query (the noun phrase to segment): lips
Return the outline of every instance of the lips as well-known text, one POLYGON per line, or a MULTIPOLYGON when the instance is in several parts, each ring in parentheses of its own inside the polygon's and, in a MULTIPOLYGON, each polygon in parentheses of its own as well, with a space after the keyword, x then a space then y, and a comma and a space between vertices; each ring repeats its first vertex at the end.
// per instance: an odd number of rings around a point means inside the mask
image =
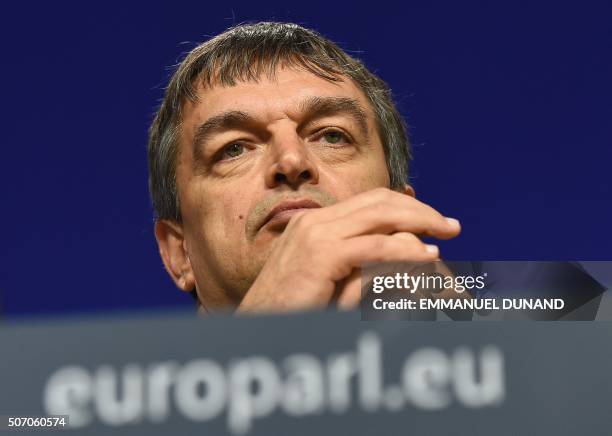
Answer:
POLYGON ((320 204, 312 200, 304 199, 303 200, 283 201, 276 205, 268 214, 260 227, 266 227, 269 229, 273 229, 285 226, 294 215, 302 211, 315 208, 321 208, 320 204))

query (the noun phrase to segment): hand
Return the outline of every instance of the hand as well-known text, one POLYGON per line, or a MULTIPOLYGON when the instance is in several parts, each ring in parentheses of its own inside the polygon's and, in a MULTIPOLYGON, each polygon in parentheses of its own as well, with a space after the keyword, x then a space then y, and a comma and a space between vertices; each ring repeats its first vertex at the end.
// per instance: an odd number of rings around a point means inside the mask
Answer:
MULTIPOLYGON (((392 277, 396 273, 408 273, 415 276, 422 274, 430 276, 435 274, 445 278, 454 277, 454 273, 444 262, 437 259, 439 261, 422 263, 418 262, 410 264, 404 263, 399 264, 395 263, 381 265, 363 275, 360 268, 354 269, 349 276, 337 284, 335 295, 337 307, 342 310, 352 309, 359 305, 363 298, 368 299, 362 292, 362 279, 368 281, 372 279, 374 275, 386 275, 392 277)), ((470 291, 458 290, 452 287, 430 288, 423 285, 412 289, 396 289, 391 295, 387 294, 386 301, 398 301, 402 299, 417 301, 424 298, 434 300, 461 299, 472 299, 470 291)), ((400 237, 405 237, 401 232, 391 236, 400 237)), ((368 297, 377 298, 373 293, 368 297)))
MULTIPOLYGON (((257 278, 241 302, 236 312, 275 311, 301 310, 329 305, 338 283, 348 278, 355 269, 365 262, 410 261, 432 261, 439 258, 438 247, 424 244, 417 235, 446 239, 454 238, 461 232, 458 221, 446 218, 429 206, 410 196, 387 189, 380 188, 359 194, 328 207, 305 211, 294 215, 288 224, 257 278)), ((355 303, 355 286, 353 278, 350 295, 339 295, 339 305, 346 307, 355 303)))

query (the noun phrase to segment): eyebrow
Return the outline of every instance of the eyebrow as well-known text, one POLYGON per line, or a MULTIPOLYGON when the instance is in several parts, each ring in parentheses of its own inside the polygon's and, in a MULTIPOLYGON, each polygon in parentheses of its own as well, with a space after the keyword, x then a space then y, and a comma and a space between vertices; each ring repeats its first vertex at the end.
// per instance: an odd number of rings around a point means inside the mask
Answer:
MULTIPOLYGON (((306 114, 305 118, 300 124, 301 126, 310 122, 318 118, 340 114, 347 114, 356 122, 359 129, 366 139, 369 139, 368 132, 367 116, 365 111, 356 99, 345 97, 318 97, 317 96, 307 98, 301 102, 300 107, 302 113, 306 114)), ((228 130, 242 128, 248 124, 256 124, 257 120, 253 117, 245 112, 232 110, 218 114, 210 118, 199 126, 196 129, 193 142, 193 154, 196 161, 201 160, 201 146, 215 134, 228 130)))
POLYGON ((200 149, 201 145, 207 141, 212 136, 216 133, 241 127, 247 124, 251 124, 255 122, 255 119, 245 112, 239 111, 228 111, 211 117, 197 128, 194 136, 193 145, 193 153, 196 161, 201 158, 200 149))
POLYGON ((300 106, 301 110, 306 114, 306 120, 302 123, 306 123, 318 118, 340 114, 346 114, 353 118, 362 134, 368 139, 368 131, 367 116, 365 111, 356 99, 345 97, 309 97, 302 102, 300 106))

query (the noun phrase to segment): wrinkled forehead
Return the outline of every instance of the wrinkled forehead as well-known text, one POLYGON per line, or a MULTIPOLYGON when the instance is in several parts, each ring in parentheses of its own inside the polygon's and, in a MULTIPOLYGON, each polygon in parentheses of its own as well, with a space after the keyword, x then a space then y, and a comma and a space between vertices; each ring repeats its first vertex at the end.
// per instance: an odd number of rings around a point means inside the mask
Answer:
POLYGON ((194 84, 197 99, 183 101, 182 114, 183 133, 188 137, 192 134, 194 125, 202 122, 223 112, 238 111, 260 116, 287 113, 298 118, 303 111, 313 107, 312 103, 313 99, 341 99, 345 103, 352 102, 354 106, 366 115, 366 121, 369 127, 376 131, 375 115, 370 103, 364 92, 350 77, 343 75, 335 75, 332 80, 326 77, 322 77, 305 68, 292 65, 281 65, 272 72, 263 72, 258 76, 237 80, 232 84, 225 84, 220 81, 216 81, 210 84, 203 80, 196 80, 194 84))

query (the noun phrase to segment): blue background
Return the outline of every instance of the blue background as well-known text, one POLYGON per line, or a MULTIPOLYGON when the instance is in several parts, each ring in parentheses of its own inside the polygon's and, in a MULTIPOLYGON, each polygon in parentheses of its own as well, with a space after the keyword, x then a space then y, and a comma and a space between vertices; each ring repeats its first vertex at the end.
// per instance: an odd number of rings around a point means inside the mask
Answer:
POLYGON ((205 2, 128 5, 97 4, 4 6, 0 20, 2 105, 1 188, 0 298, 6 315, 65 314, 192 306, 191 297, 176 290, 161 265, 152 231, 152 213, 147 190, 146 148, 147 130, 171 72, 171 66, 196 44, 238 22, 261 20, 293 21, 318 30, 358 57, 390 84, 411 129, 415 160, 411 167, 412 181, 421 200, 462 221, 464 231, 458 239, 441 244, 443 256, 455 259, 610 259, 612 216, 610 170, 612 155, 612 4, 608 2, 414 2, 401 6, 378 1, 368 6, 336 2, 316 3, 205 2))

